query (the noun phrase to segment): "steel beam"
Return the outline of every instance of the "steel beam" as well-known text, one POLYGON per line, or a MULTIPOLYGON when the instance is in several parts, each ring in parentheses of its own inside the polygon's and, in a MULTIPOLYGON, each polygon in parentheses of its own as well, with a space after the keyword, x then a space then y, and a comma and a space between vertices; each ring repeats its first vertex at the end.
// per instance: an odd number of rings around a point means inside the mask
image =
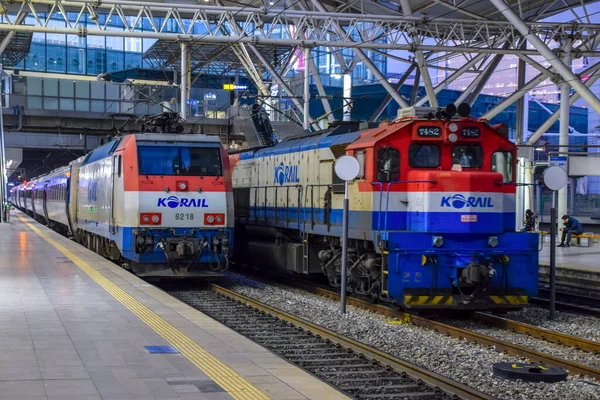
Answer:
MULTIPOLYGON (((392 99, 392 96, 388 93, 382 102, 377 109, 372 115, 367 122, 372 122, 376 121, 392 99)), ((416 64, 412 63, 408 68, 399 80, 394 86, 394 90, 397 92, 401 87, 412 72, 412 71, 416 69, 416 64)))
MULTIPOLYGON (((552 114, 534 133, 528 140, 526 144, 532 145, 536 143, 539 138, 545 134, 548 129, 559 119, 560 113, 560 109, 552 114)), ((580 73, 580 75, 584 75, 589 74, 590 76, 584 84, 590 88, 600 77, 600 62, 580 73)), ((581 96, 577 92, 570 96, 569 102, 569 106, 572 106, 581 96)))
POLYGON ((566 82, 570 84, 595 111, 600 114, 600 100, 593 94, 589 88, 582 83, 579 79, 563 61, 557 58, 551 49, 539 38, 537 33, 534 33, 526 23, 520 19, 512 9, 502 0, 490 0, 493 5, 506 17, 509 22, 513 23, 516 28, 540 53, 555 69, 563 78, 566 82))
MULTIPOLYGON (((325 39, 284 39, 268 37, 250 36, 219 36, 204 34, 185 34, 145 31, 116 31, 97 29, 82 29, 35 26, 0 24, 0 30, 5 31, 31 32, 88 36, 125 37, 131 37, 151 39, 160 39, 174 41, 186 39, 198 44, 261 44, 266 45, 322 47, 341 48, 351 48, 355 50, 377 48, 377 49, 414 51, 418 49, 425 51, 448 52, 448 47, 435 45, 418 45, 389 42, 385 43, 355 42, 348 39, 333 41, 325 39)), ((540 55, 537 50, 507 50, 490 47, 456 46, 451 49, 455 53, 492 54, 514 54, 518 52, 522 54, 533 55, 540 55)), ((578 52, 582 56, 600 56, 600 50, 584 51, 578 52)))
MULTIPOLYGON (((420 73, 420 69, 417 68, 415 74, 413 86, 411 96, 410 102, 411 106, 416 107, 415 103, 417 99, 418 93, 420 86, 420 80, 421 78, 420 73)), ((425 99, 427 99, 427 96, 424 96, 425 99)))
MULTIPOLYGON (((479 54, 473 58, 466 63, 460 68, 454 72, 443 81, 434 88, 434 92, 437 94, 447 87, 450 83, 456 80, 486 56, 485 54, 479 54)), ((413 106, 422 106, 427 100, 426 96, 417 101, 413 106)))
POLYGON ((311 57, 310 48, 303 48, 305 62, 304 66, 303 97, 303 127, 306 131, 310 129, 310 117, 309 113, 310 95, 310 69, 307 63, 309 58, 311 57))
MULTIPOLYGON (((363 50, 354 46, 344 46, 353 48, 355 54, 371 72, 379 83, 383 86, 397 103, 402 107, 408 107, 408 103, 395 91, 394 91, 392 86, 378 69, 366 55, 363 50)), ((346 33, 339 23, 334 21, 333 26, 339 35, 343 37, 346 33)), ((319 0, 311 0, 312 4, 321 12, 326 12, 325 7, 321 4, 319 0)), ((371 45, 373 47, 379 47, 379 43, 375 46, 371 45)), ((357 44, 359 43, 351 42, 357 44)))
POLYGON ((540 72, 546 75, 549 79, 554 80, 556 79, 557 75, 550 70, 540 64, 540 63, 526 55, 518 53, 514 54, 521 60, 527 63, 540 72))
POLYGON ((190 74, 189 57, 189 42, 180 42, 181 52, 181 81, 180 88, 181 106, 180 115, 183 120, 187 120, 187 114, 188 106, 187 101, 189 98, 190 74))
POLYGON ((483 115, 482 118, 489 120, 497 115, 537 86, 546 79, 545 74, 540 73, 526 84, 523 88, 517 90, 500 103, 483 115))
MULTIPOLYGON (((8 32, 0 44, 0 54, 2 54, 6 49, 6 48, 13 38, 16 32, 14 31, 10 31, 12 32, 8 32)), ((25 19, 27 15, 27 12, 20 12, 16 17, 14 21, 12 22, 16 25, 21 25, 22 23, 25 19)))
POLYGON ((426 92, 427 99, 429 102, 430 107, 438 107, 438 103, 429 72, 422 50, 416 50, 415 54, 418 64, 418 66, 426 92))
MULTIPOLYGON (((388 43, 375 44, 364 38, 363 48, 373 47, 394 49, 419 50, 447 51, 447 48, 438 50, 424 46, 406 46, 406 35, 415 33, 423 44, 427 38, 434 37, 444 43, 467 43, 472 45, 461 48, 454 47, 452 51, 480 52, 484 48, 492 53, 498 52, 498 38, 514 37, 515 29, 510 21, 489 19, 483 20, 439 17, 428 19, 415 15, 407 15, 391 10, 384 15, 379 14, 333 12, 325 10, 299 10, 291 8, 275 9, 267 7, 239 6, 227 6, 188 3, 108 0, 98 1, 56 0, 12 0, 5 5, 9 13, 14 13, 25 6, 36 16, 42 13, 61 11, 67 27, 75 29, 81 35, 91 34, 84 21, 97 19, 98 12, 120 20, 128 33, 136 32, 143 25, 147 27, 146 33, 160 34, 157 38, 166 38, 165 27, 170 24, 179 28, 175 35, 190 35, 196 26, 206 27, 207 32, 194 38, 198 39, 202 36, 219 36, 221 26, 229 24, 231 17, 243 25, 243 31, 231 43, 268 43, 267 40, 276 39, 281 31, 269 27, 281 25, 295 45, 308 46, 322 45, 326 47, 351 47, 352 39, 364 32, 364 27, 369 26, 369 37, 373 40, 384 35, 388 43), (327 37, 328 26, 343 26, 343 32, 338 32, 340 46, 327 37), (300 24, 291 31, 289 20, 300 19, 300 24), (155 17, 163 18, 163 24, 155 24, 155 17), (67 15, 76 15, 76 22, 72 23, 67 15), (308 30, 309 37, 300 37, 303 30, 308 30), (257 29, 260 34, 253 34, 257 29)), ((600 24, 580 24, 531 21, 523 24, 530 31, 550 41, 553 35, 571 34, 578 35, 588 48, 597 47, 598 42, 588 39, 596 37, 600 31, 600 24)), ((45 18, 36 17, 32 29, 43 28, 43 32, 52 33, 45 18)), ((110 24, 96 22, 96 29, 109 32, 110 24)), ((15 25, 13 21, 8 21, 7 25, 15 25)), ((538 54, 534 50, 525 54, 538 54)))
MULTIPOLYGON (((491 60, 489 64, 477 78, 477 83, 472 91, 468 95, 465 101, 471 105, 473 105, 479 95, 484 88, 487 83, 502 59, 504 55, 498 54, 491 60)), ((510 47, 510 42, 506 42, 504 46, 505 48, 510 47)))
POLYGON ((314 60, 311 55, 308 60, 305 60, 305 65, 311 69, 312 73, 313 79, 322 102, 323 107, 329 121, 331 122, 335 121, 335 117, 333 116, 331 107, 328 99, 327 99, 325 90, 320 77, 318 69, 316 67, 314 60))

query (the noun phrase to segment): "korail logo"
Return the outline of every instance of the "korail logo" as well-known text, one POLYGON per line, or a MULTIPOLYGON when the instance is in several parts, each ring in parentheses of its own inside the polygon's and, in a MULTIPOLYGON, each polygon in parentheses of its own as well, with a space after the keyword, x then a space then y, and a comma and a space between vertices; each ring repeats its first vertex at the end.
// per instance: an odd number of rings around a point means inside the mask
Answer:
POLYGON ((165 198, 158 198, 157 207, 168 207, 174 209, 179 207, 188 208, 195 208, 208 207, 205 199, 199 199, 179 198, 175 196, 170 196, 165 198))
POLYGON ((446 196, 442 197, 441 202, 441 207, 451 207, 457 209, 461 209, 465 207, 480 208, 493 208, 492 198, 479 196, 480 197, 466 197, 461 194, 455 194, 451 196, 446 196))
POLYGON ((275 167, 274 179, 274 183, 281 185, 283 185, 286 183, 298 183, 299 181, 298 170, 298 166, 285 166, 283 162, 275 167))

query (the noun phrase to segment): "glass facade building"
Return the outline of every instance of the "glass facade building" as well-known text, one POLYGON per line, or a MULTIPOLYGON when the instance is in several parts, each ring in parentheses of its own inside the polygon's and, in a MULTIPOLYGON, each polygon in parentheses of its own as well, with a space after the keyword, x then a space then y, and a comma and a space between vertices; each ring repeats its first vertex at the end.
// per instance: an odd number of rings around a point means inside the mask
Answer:
MULTIPOLYGON (((94 75, 138 68, 153 68, 152 63, 143 59, 143 53, 155 43, 156 39, 93 36, 81 37, 76 35, 34 33, 30 51, 24 60, 12 66, 9 59, 3 56, 2 61, 5 68, 54 73, 94 75)), ((342 86, 342 78, 336 76, 343 72, 338 60, 331 51, 340 51, 343 59, 350 63, 354 56, 352 49, 335 49, 315 48, 312 52, 312 56, 325 85, 342 86)), ((88 20, 88 16, 83 16, 79 22, 84 24, 88 29, 98 29, 98 24, 102 26, 106 25, 107 30, 121 31, 125 29, 119 17, 112 17, 107 20, 107 15, 99 13, 97 21, 88 20)), ((374 79, 372 73, 359 61, 353 71, 354 84, 372 83, 374 79)), ((368 50, 367 55, 385 76, 387 64, 385 56, 368 50)), ((48 20, 48 27, 65 28, 66 24, 62 15, 56 12, 48 20)), ((272 29, 271 37, 288 38, 287 29, 266 26, 262 29, 272 29)), ((180 27, 172 20, 168 20, 162 32, 171 33, 182 33, 180 27)), ((206 28, 203 24, 195 23, 192 34, 207 34, 206 28)), ((139 31, 152 30, 149 20, 145 17, 139 27, 139 31)), ((38 25, 33 16, 28 16, 23 22, 27 25, 38 25)), ((69 20, 74 23, 78 17, 78 13, 67 13, 69 20)), ((158 26, 162 26, 165 20, 161 18, 155 18, 154 23, 158 26)), ((128 23, 132 26, 137 18, 128 16, 128 23)), ((39 18, 44 22, 49 16, 45 14, 38 14, 39 18)), ((191 21, 184 21, 184 28, 188 29, 191 21)), ((4 22, 6 16, 1 16, 0 21, 4 22)), ((255 35, 260 36, 260 32, 255 30, 255 35)), ((296 73, 292 69, 290 77, 296 73)), ((380 43, 386 39, 379 39, 380 43)))

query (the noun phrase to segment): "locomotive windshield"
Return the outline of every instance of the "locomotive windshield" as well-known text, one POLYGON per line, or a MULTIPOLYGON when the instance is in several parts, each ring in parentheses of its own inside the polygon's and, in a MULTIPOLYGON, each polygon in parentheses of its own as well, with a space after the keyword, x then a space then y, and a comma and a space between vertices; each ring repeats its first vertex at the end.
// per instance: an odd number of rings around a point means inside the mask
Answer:
POLYGON ((481 168, 482 164, 483 153, 480 146, 472 145, 458 145, 453 147, 452 152, 452 164, 460 164, 464 168, 481 168))
POLYGON ((187 147, 145 146, 138 146, 139 174, 170 176, 168 175, 191 176, 221 176, 222 174, 220 151, 219 148, 187 147))
POLYGON ((423 144, 413 144, 409 146, 409 165, 414 168, 437 168, 440 164, 440 150, 439 146, 435 145, 423 144))

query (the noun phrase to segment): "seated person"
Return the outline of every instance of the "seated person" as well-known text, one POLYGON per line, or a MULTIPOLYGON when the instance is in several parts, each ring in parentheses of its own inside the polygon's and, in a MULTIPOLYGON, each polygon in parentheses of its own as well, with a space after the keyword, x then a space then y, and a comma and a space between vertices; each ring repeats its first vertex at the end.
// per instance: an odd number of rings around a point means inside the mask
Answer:
POLYGON ((521 232, 530 232, 535 231, 535 214, 529 209, 527 209, 525 215, 525 219, 523 223, 524 225, 522 229, 521 228, 521 232))
POLYGON ((562 233, 561 243, 556 247, 570 247, 571 237, 572 234, 583 234, 583 229, 581 223, 576 219, 567 215, 562 216, 563 223, 565 227, 560 229, 562 233), (568 239, 565 243, 565 236, 568 239))

